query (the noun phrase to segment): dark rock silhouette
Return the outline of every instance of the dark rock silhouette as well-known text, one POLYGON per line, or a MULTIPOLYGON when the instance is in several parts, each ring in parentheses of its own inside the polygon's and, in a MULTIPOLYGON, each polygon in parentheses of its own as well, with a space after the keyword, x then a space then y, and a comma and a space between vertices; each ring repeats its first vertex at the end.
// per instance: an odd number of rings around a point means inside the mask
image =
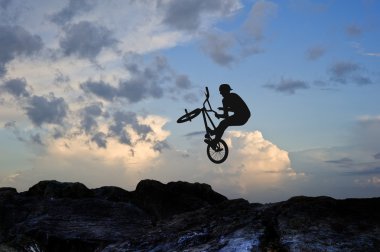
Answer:
POLYGON ((13 188, 0 188, 0 251, 187 251, 380 251, 380 198, 338 200, 327 197, 295 197, 283 202, 268 204, 250 203, 243 199, 230 200, 214 191, 208 184, 177 182, 165 184, 152 180, 143 180, 137 186, 135 191, 129 192, 118 187, 108 186, 95 189, 89 189, 81 183, 65 183, 54 181, 41 181, 27 191, 19 193, 13 188))
POLYGON ((26 193, 26 195, 31 196, 36 196, 56 198, 83 198, 92 196, 93 192, 81 183, 63 183, 53 180, 49 181, 42 181, 31 187, 26 193))

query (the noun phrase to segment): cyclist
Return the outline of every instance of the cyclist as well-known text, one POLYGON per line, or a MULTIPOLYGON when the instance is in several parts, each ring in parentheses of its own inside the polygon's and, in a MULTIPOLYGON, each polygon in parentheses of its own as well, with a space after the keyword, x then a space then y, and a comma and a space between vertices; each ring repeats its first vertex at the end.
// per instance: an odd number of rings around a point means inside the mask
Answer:
POLYGON ((216 145, 222 137, 227 127, 232 126, 239 126, 243 125, 247 122, 251 115, 250 111, 248 107, 241 97, 235 93, 231 93, 232 89, 229 84, 221 84, 219 87, 220 94, 223 96, 223 101, 222 99, 223 107, 218 108, 219 110, 223 110, 223 114, 219 114, 215 112, 215 116, 219 119, 220 118, 226 118, 221 121, 216 129, 214 130, 209 129, 210 134, 216 137, 212 140, 206 135, 205 143, 210 143, 214 150, 216 145), (233 112, 233 115, 229 116, 228 112, 233 112))

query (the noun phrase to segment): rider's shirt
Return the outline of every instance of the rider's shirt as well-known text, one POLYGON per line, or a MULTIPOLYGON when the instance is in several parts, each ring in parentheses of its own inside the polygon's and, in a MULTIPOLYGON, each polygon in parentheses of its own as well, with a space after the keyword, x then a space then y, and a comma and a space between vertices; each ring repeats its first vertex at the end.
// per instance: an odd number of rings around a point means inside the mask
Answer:
POLYGON ((249 109, 245 102, 244 102, 240 96, 235 93, 231 93, 224 97, 222 101, 225 111, 230 111, 234 113, 234 115, 235 115, 241 118, 249 118, 251 114, 249 109))

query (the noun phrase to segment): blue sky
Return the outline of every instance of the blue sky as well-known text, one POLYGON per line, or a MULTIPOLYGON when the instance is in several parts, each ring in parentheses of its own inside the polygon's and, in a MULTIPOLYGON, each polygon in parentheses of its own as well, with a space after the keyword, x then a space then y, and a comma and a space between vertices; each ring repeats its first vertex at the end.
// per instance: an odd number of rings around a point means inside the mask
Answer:
POLYGON ((283 200, 295 195, 326 195, 338 198, 379 196, 380 190, 380 114, 379 110, 380 54, 379 2, 368 0, 346 1, 331 0, 327 1, 296 0, 280 1, 227 0, 99 1, 95 0, 47 1, 43 0, 23 2, 8 0, 0 0, 0 186, 12 186, 22 191, 41 180, 80 181, 91 187, 114 184, 132 191, 140 179, 150 178, 166 182, 178 180, 207 183, 230 198, 243 197, 253 202, 269 202, 283 200), (230 155, 223 165, 214 165, 207 158, 202 134, 192 134, 203 130, 201 118, 189 123, 177 124, 176 120, 187 109, 194 109, 202 104, 204 86, 210 87, 212 105, 216 108, 222 104, 217 86, 227 82, 247 103, 254 115, 244 127, 231 127, 223 137, 230 144, 230 155))

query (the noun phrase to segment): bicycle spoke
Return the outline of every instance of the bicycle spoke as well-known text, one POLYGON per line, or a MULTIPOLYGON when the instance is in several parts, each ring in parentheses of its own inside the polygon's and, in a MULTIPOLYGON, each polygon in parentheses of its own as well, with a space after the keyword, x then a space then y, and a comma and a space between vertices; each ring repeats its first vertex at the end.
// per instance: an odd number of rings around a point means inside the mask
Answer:
POLYGON ((207 148, 207 153, 210 160, 215 163, 219 164, 223 162, 224 162, 227 157, 228 153, 228 147, 223 140, 221 140, 216 144, 215 149, 210 146, 212 145, 208 145, 207 148))

